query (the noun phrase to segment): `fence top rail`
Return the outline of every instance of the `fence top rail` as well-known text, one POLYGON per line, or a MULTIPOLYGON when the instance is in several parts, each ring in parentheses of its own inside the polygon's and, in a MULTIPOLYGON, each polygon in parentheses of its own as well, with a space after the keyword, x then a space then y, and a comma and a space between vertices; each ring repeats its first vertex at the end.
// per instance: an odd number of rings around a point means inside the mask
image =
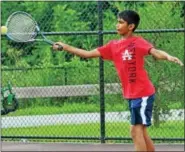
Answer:
MULTIPOLYGON (((52 35, 88 35, 86 34, 91 35, 106 34, 116 34, 118 33, 114 30, 110 30, 112 31, 77 31, 61 32, 44 32, 44 35, 49 35, 47 36, 52 35)), ((176 29, 154 29, 142 30, 144 29, 140 30, 137 30, 134 32, 139 33, 160 33, 175 32, 185 32, 185 29, 183 28, 178 28, 176 29)))
MULTIPOLYGON (((73 35, 92 35, 107 34, 117 34, 116 30, 112 30, 108 31, 102 30, 104 31, 74 31, 62 32, 64 31, 58 32, 43 32, 43 34, 48 36, 59 35, 64 35, 68 36, 73 35)), ((161 33, 176 32, 185 32, 185 29, 183 28, 177 28, 173 29, 149 29, 145 30, 141 29, 142 30, 136 30, 135 33, 161 33)), ((3 38, 6 35, 2 35, 3 38)))

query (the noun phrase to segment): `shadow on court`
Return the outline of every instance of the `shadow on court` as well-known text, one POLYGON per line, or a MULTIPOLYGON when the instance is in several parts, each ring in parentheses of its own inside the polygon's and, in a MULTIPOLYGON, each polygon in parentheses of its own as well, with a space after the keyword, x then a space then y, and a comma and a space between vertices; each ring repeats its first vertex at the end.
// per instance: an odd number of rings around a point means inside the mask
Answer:
MULTIPOLYGON (((1 145, 1 151, 53 151, 66 151, 64 152, 71 151, 102 151, 106 152, 111 151, 117 152, 115 151, 134 151, 133 145, 131 144, 90 144, 64 143, 20 143, 6 142, 2 142, 1 145)), ((177 152, 180 151, 184 151, 184 145, 182 144, 156 144, 156 151, 173 151, 177 152)))

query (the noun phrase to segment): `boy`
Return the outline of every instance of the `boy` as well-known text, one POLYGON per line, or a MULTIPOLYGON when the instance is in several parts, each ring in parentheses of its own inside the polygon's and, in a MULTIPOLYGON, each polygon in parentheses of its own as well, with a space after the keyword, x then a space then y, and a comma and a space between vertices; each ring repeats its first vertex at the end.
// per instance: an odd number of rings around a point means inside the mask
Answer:
POLYGON ((88 51, 81 49, 65 44, 61 42, 58 42, 53 45, 53 50, 59 50, 58 48, 59 44, 66 51, 77 55, 84 58, 90 58, 101 57, 106 60, 111 60, 114 64, 121 82, 123 95, 128 101, 131 114, 131 125, 130 130, 131 136, 133 140, 136 151, 155 151, 154 145, 147 132, 147 126, 151 126, 151 120, 153 103, 154 99, 155 89, 148 76, 144 68, 144 56, 151 55, 157 59, 167 60, 173 62, 177 63, 182 66, 184 65, 179 59, 170 55, 163 51, 155 49, 152 45, 141 37, 136 36, 133 34, 136 28, 138 27, 140 19, 139 15, 134 11, 130 10, 126 10, 118 13, 118 22, 116 26, 117 32, 121 36, 121 40, 112 40, 107 44, 94 50, 88 51))

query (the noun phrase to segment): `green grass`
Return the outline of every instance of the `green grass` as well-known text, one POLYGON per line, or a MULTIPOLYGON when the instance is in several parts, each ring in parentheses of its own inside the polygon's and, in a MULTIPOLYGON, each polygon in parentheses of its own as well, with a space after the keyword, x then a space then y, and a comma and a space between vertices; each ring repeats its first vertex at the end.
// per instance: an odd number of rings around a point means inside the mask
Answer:
MULTIPOLYGON (((56 114, 79 113, 96 112, 100 112, 100 107, 99 103, 84 103, 86 102, 76 103, 77 102, 67 103, 68 102, 58 105, 44 105, 36 103, 33 103, 33 105, 22 108, 20 108, 16 111, 11 113, 5 116, 17 116, 30 115, 28 116, 35 115, 45 115, 56 114)), ((117 112, 128 111, 128 106, 126 102, 124 101, 120 102, 105 103, 105 108, 106 112, 112 112, 116 111, 117 112)), ((180 102, 170 102, 169 107, 169 109, 183 109, 183 104, 182 106, 180 102)), ((26 102, 25 100, 24 102, 26 102)), ((23 104, 22 102, 21 104, 23 104)))
MULTIPOLYGON (((29 127, 16 128, 2 129, 2 135, 5 136, 11 135, 12 136, 17 136, 15 135, 22 136, 74 136, 95 137, 99 137, 100 135, 100 124, 98 123, 89 123, 87 124, 81 124, 63 125, 59 124, 47 126, 29 127)), ((161 123, 161 124, 159 128, 152 126, 148 128, 149 133, 151 137, 164 138, 175 138, 179 137, 180 138, 184 138, 184 121, 167 121, 169 122, 161 123)), ((130 137, 129 132, 130 123, 119 122, 117 123, 106 123, 106 136, 113 137, 130 137)))
MULTIPOLYGON (((22 109, 18 109, 18 110, 12 113, 10 113, 7 115, 5 116, 17 116, 30 115, 28 116, 35 115, 41 115, 58 114, 76 113, 99 112, 100 112, 100 108, 99 104, 95 104, 77 103, 69 103, 61 106, 38 106, 30 107, 22 109)), ((117 103, 119 104, 109 105, 107 103, 106 108, 105 106, 107 112, 116 111, 125 111, 127 109, 126 105, 117 103)))

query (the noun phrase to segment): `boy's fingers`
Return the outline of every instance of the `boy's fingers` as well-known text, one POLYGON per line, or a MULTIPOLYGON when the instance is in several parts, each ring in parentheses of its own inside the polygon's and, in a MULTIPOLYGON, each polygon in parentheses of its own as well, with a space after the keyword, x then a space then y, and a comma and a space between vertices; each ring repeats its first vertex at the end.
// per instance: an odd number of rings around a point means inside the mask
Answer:
POLYGON ((183 64, 178 58, 175 62, 182 66, 183 66, 183 64))
POLYGON ((183 65, 183 63, 178 59, 177 58, 177 63, 181 65, 182 67, 183 65))
POLYGON ((58 48, 58 44, 57 46, 56 43, 51 47, 55 50, 59 49, 58 48))
POLYGON ((184 65, 178 58, 174 57, 170 59, 171 61, 176 63, 182 66, 184 65))

